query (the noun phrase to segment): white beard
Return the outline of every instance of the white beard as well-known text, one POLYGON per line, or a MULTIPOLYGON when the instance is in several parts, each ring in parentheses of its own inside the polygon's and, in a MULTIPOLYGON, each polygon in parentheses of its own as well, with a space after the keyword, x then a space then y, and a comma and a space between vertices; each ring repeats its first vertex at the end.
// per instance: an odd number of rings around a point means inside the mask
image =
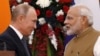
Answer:
POLYGON ((75 22, 74 26, 70 27, 71 28, 67 30, 66 34, 69 35, 77 34, 77 32, 81 29, 81 25, 80 22, 81 24, 80 19, 78 19, 76 23, 75 22))

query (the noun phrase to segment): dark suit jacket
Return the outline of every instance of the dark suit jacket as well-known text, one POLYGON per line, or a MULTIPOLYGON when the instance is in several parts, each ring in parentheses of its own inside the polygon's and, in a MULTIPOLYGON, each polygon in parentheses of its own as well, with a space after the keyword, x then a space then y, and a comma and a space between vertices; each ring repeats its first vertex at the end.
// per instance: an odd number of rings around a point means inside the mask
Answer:
MULTIPOLYGON (((15 32, 12 28, 8 27, 8 28, 2 35, 1 33, 0 40, 4 42, 5 42, 7 46, 7 50, 11 50, 15 51, 16 56, 27 56, 25 49, 21 41, 15 32)), ((0 44, 0 49, 3 50, 3 46, 1 45, 0 44)), ((0 41, 0 43, 1 43, 1 42, 0 41)))

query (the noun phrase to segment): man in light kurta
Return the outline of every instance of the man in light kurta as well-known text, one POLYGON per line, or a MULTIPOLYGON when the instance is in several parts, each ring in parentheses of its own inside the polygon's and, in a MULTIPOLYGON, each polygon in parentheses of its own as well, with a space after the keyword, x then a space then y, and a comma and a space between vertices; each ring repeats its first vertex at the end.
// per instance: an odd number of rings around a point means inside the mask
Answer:
POLYGON ((76 36, 66 45, 64 53, 64 56, 100 56, 100 32, 96 30, 92 27, 93 23, 93 18, 91 10, 87 7, 81 4, 77 4, 79 5, 75 5, 71 7, 70 8, 67 15, 65 20, 64 23, 67 29, 66 32, 67 35, 71 35, 75 34, 76 36))

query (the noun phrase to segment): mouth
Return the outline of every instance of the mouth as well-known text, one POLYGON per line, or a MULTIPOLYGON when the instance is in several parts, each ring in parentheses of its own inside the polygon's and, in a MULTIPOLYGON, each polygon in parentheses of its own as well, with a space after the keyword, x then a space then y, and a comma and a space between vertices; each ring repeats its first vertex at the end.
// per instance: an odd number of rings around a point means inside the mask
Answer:
POLYGON ((66 26, 66 29, 69 30, 70 28, 70 26, 66 26))
POLYGON ((66 31, 70 29, 70 26, 64 26, 63 29, 63 31, 66 31))

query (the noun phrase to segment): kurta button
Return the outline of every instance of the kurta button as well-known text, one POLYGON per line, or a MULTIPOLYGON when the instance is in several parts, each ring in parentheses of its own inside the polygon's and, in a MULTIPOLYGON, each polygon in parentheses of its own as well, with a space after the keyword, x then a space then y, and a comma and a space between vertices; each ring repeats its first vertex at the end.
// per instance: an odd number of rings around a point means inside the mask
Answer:
POLYGON ((74 51, 71 51, 71 55, 73 52, 74 51))

